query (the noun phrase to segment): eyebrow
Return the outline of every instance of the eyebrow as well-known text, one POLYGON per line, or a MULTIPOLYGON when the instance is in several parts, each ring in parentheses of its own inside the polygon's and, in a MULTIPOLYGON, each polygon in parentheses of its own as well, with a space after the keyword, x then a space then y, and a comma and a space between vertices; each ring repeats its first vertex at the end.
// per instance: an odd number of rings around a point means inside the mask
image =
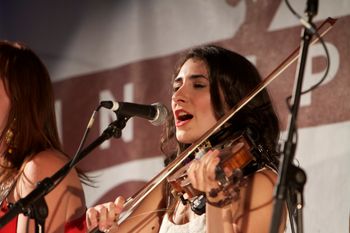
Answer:
MULTIPOLYGON (((190 80, 194 80, 202 78, 208 79, 208 77, 202 74, 194 74, 189 77, 190 80)), ((178 82, 184 78, 182 77, 176 77, 174 80, 174 82, 178 82)))

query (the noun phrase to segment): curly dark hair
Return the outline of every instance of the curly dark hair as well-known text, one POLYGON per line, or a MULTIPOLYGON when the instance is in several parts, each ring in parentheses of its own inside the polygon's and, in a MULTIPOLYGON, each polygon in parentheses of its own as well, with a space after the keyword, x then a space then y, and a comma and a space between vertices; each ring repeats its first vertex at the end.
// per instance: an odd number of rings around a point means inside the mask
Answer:
MULTIPOLYGON (((249 93, 261 83, 261 77, 255 66, 244 57, 242 55, 215 45, 207 45, 192 49, 182 57, 177 65, 173 76, 173 80, 178 74, 183 64, 190 59, 197 59, 203 61, 207 66, 209 74, 209 79, 211 102, 216 118, 219 119, 225 114, 225 106, 232 108, 249 93), (225 103, 221 100, 223 95, 225 103)), ((233 117, 229 121, 232 134, 238 131, 242 131, 248 127, 252 128, 257 135, 256 139, 258 144, 263 145, 268 154, 265 163, 275 169, 278 167, 278 154, 276 150, 280 133, 279 122, 267 90, 263 90, 245 106, 233 117)), ((167 164, 171 161, 189 145, 181 143, 176 140, 173 114, 170 114, 162 136, 161 145, 162 152, 166 155, 165 164, 167 164)))

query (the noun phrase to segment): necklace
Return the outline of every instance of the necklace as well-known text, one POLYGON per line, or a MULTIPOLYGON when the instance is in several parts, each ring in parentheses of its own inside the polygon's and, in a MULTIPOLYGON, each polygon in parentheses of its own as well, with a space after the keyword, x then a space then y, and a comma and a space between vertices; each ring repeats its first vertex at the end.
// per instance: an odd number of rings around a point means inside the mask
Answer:
POLYGON ((2 205, 4 200, 6 199, 13 187, 15 183, 15 179, 13 178, 10 179, 0 184, 0 206, 2 205))

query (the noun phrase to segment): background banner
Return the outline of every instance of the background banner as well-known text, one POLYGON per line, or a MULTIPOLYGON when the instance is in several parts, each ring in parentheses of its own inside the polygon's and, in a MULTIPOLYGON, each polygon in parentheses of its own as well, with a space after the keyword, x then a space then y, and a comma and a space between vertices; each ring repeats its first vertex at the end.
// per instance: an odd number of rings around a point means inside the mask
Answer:
MULTIPOLYGON (((284 1, 274 0, 179 0, 175 1, 165 0, 109 0, 103 1, 83 0, 54 2, 41 0, 28 2, 24 0, 8 1, 0 0, 0 39, 17 40, 27 44, 38 53, 48 67, 54 84, 59 131, 66 152, 71 155, 75 153, 91 114, 102 100, 124 101, 145 104, 160 102, 170 107, 171 77, 176 61, 182 53, 191 47, 206 44, 216 44, 243 54, 258 67, 262 77, 266 77, 295 49, 300 45, 302 26, 287 8, 284 1)), ((349 232, 350 210, 350 28, 350 0, 320 0, 318 14, 314 19, 315 24, 319 25, 330 16, 338 21, 324 39, 330 54, 330 72, 320 87, 302 97, 298 120, 299 136, 295 160, 305 171, 307 175, 305 190, 304 226, 305 232, 349 232)), ((85 186, 87 206, 113 200, 118 195, 130 196, 163 168, 163 158, 159 148, 161 129, 140 118, 131 118, 120 139, 112 139, 104 143, 79 163, 80 167, 93 177, 97 188, 85 186)), ((282 133, 286 130, 289 114, 285 99, 292 93, 297 67, 295 62, 268 86, 280 119, 282 133)), ((310 47, 305 71, 304 90, 321 80, 326 67, 326 56, 320 42, 310 47)), ((116 116, 112 111, 101 109, 89 136, 87 144, 97 138, 116 116)), ((292 6, 303 16, 307 1, 291 1, 292 6)))

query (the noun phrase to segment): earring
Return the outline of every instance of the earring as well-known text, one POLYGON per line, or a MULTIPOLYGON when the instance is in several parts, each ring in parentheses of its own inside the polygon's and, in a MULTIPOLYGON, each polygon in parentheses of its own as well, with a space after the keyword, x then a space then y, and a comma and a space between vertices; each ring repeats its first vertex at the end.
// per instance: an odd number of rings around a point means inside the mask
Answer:
POLYGON ((5 136, 5 142, 8 146, 7 152, 8 154, 12 154, 13 153, 14 145, 13 141, 14 133, 12 129, 10 128, 6 131, 5 136))

